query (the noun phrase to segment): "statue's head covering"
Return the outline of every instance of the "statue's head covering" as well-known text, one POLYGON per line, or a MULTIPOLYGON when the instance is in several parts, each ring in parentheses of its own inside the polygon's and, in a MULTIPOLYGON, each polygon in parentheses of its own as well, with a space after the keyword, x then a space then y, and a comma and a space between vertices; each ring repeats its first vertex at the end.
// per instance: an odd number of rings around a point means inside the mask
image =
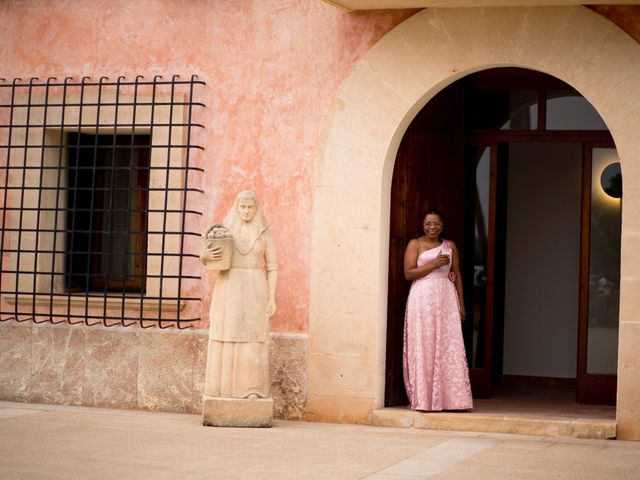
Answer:
POLYGON ((260 235, 268 229, 268 224, 265 217, 256 194, 250 191, 242 191, 237 196, 232 207, 226 216, 223 223, 234 237, 234 244, 239 253, 245 255, 250 252, 260 235), (243 222, 238 212, 238 207, 241 199, 249 199, 253 200, 256 207, 256 213, 253 219, 249 222, 243 222), (241 239, 238 234, 243 227, 243 235, 241 239), (247 227, 250 233, 247 235, 247 227))

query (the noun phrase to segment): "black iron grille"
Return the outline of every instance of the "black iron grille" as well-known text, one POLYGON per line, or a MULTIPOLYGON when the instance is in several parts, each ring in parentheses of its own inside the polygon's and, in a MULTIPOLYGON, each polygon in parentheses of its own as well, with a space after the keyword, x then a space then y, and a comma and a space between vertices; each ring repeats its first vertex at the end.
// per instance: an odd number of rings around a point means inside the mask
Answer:
POLYGON ((0 281, 0 321, 8 320, 114 326, 169 327, 188 328, 201 318, 198 291, 199 209, 191 206, 201 204, 202 145, 198 145, 204 126, 195 120, 205 105, 195 99, 206 84, 195 76, 183 81, 177 74, 169 80, 162 77, 126 79, 57 78, 0 81, 0 147, 3 153, 0 166, 1 250, 0 281))

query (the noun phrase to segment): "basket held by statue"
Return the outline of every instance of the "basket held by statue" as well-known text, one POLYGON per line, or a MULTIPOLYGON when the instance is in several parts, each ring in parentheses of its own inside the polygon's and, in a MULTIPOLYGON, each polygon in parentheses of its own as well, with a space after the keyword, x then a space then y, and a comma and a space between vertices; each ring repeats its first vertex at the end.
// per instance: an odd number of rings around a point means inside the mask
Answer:
POLYGON ((220 246, 222 256, 214 260, 208 260, 204 262, 207 270, 223 271, 229 269, 231 264, 231 259, 233 251, 233 238, 228 230, 224 225, 217 224, 209 227, 203 236, 203 251, 210 251, 220 246))

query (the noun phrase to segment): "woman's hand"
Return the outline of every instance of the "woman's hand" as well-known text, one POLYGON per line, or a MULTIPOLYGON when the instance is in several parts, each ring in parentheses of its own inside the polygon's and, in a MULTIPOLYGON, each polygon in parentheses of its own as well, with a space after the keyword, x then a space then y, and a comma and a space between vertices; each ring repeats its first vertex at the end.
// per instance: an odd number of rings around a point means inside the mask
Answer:
POLYGON ((466 313, 465 308, 462 304, 459 309, 461 320, 462 321, 464 321, 466 317, 466 313))
POLYGON ((431 265, 434 270, 440 268, 449 264, 450 255, 441 253, 431 262, 430 263, 431 265))

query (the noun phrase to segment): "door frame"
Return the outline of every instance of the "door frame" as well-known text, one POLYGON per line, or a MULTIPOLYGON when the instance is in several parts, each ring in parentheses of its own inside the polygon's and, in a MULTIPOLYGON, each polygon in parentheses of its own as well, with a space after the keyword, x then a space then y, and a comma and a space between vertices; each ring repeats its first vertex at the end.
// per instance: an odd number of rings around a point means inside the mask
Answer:
POLYGON ((506 246, 504 232, 497 230, 504 227, 505 219, 499 220, 504 214, 503 209, 498 197, 505 194, 506 185, 499 186, 501 176, 506 175, 507 165, 500 167, 501 158, 499 152, 502 145, 519 142, 574 143, 582 144, 583 153, 581 161, 582 175, 580 250, 580 264, 578 312, 578 329, 577 333, 578 353, 576 361, 576 400, 581 403, 615 404, 617 375, 590 374, 586 373, 589 276, 589 249, 591 202, 590 197, 591 181, 591 149, 595 147, 615 148, 610 132, 600 131, 514 132, 495 131, 491 132, 475 132, 470 136, 469 145, 473 147, 490 147, 491 157, 489 220, 489 230, 494 236, 488 235, 487 254, 487 274, 484 358, 483 369, 470 368, 470 375, 474 392, 474 398, 490 398, 495 383, 500 373, 496 373, 497 368, 493 361, 497 357, 501 359, 501 352, 494 349, 495 341, 502 345, 502 340, 497 338, 503 330, 503 318, 496 314, 496 302, 504 303, 504 258, 495 252, 505 252, 506 246))

